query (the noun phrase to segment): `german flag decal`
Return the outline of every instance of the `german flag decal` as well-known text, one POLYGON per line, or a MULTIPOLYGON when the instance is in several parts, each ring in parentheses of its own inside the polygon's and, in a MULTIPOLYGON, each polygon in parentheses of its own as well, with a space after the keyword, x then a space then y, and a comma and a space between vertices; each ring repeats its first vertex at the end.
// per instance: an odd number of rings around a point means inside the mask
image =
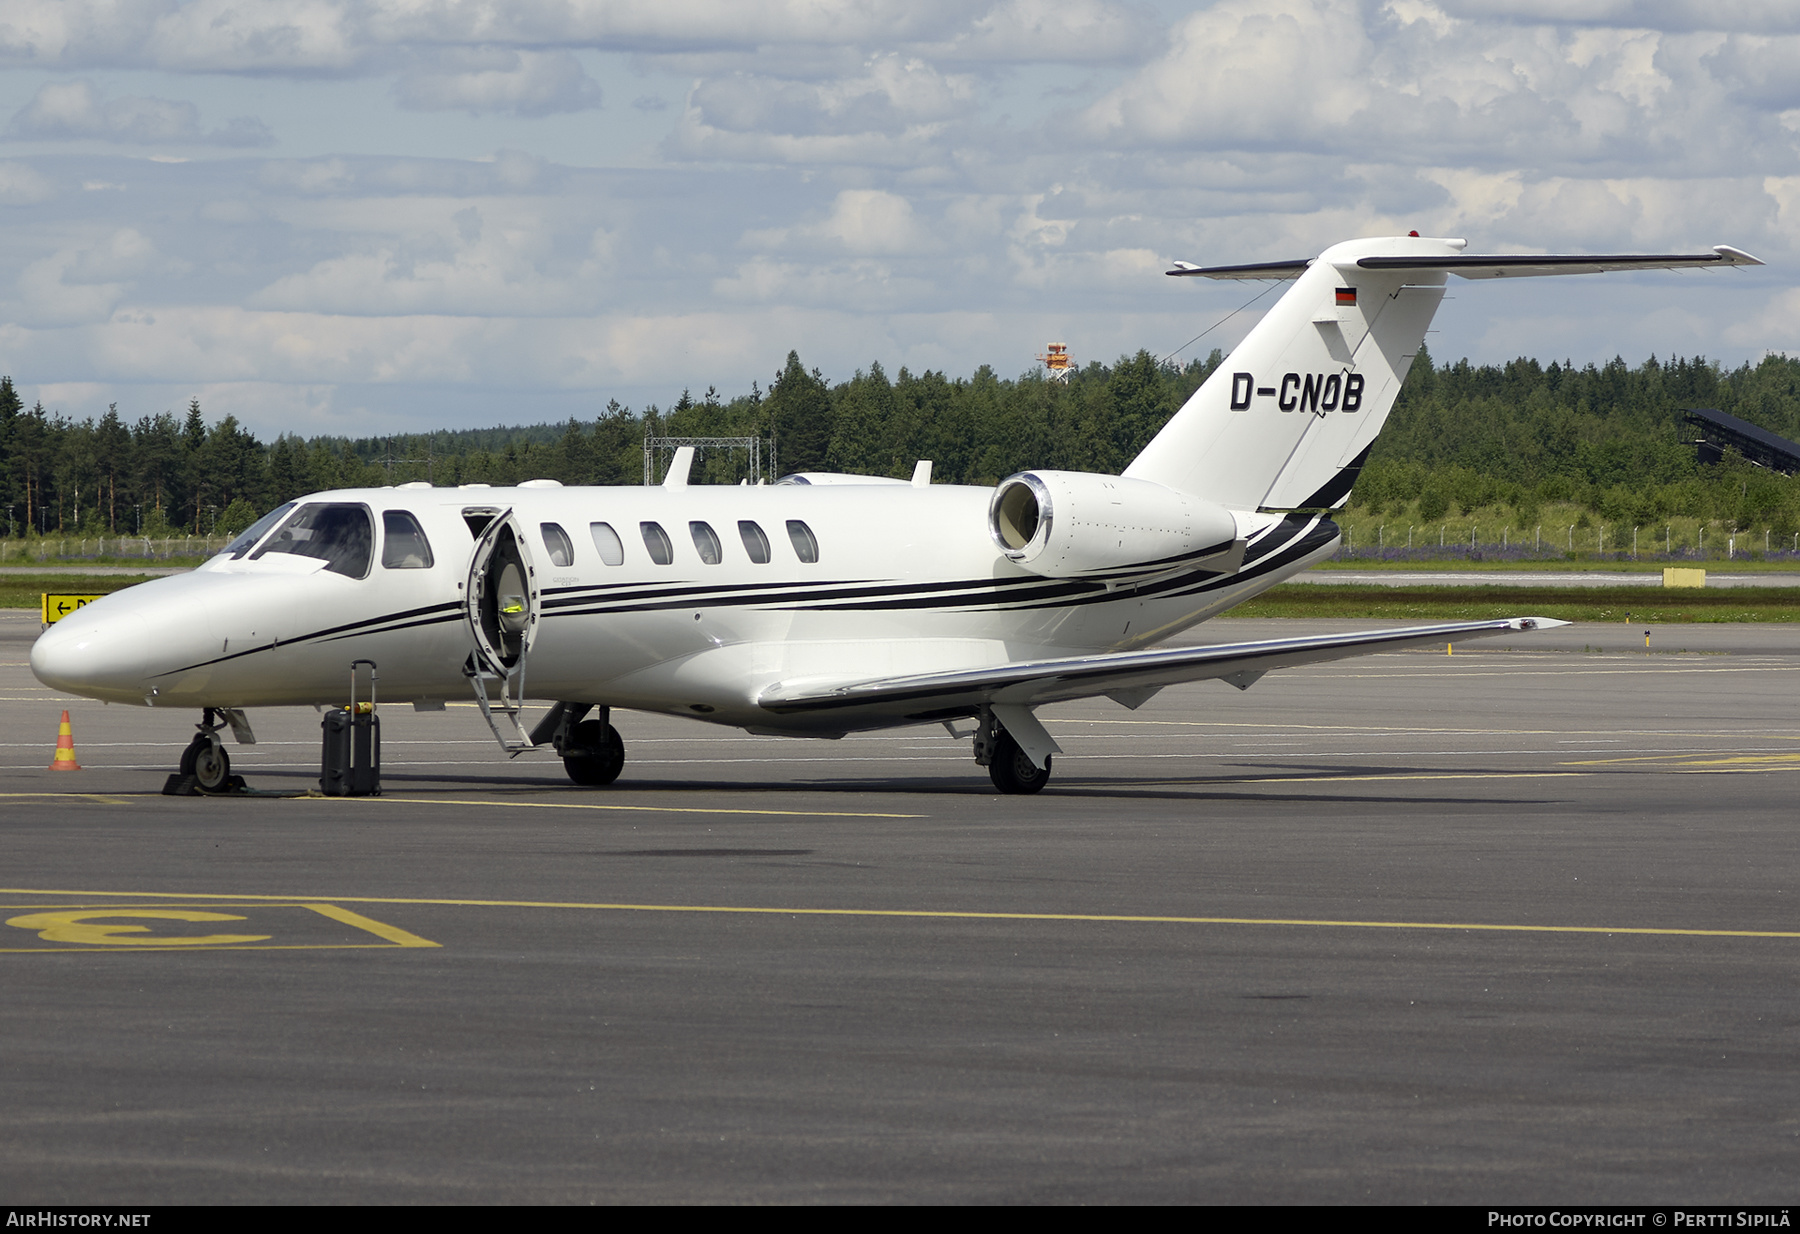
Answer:
POLYGON ((1354 306, 1357 301, 1357 290, 1353 287, 1338 287, 1336 291, 1336 306, 1354 306))

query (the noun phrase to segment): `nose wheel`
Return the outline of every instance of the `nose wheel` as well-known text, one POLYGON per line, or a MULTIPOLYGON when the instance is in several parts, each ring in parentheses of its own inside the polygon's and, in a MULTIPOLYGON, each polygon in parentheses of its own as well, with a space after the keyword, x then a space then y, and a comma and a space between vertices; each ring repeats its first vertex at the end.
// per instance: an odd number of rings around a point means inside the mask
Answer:
POLYGON ((181 755, 178 773, 170 778, 163 790, 166 795, 192 795, 196 793, 229 793, 245 788, 242 778, 231 774, 229 757, 218 735, 229 721, 213 708, 206 708, 197 729, 197 733, 181 755))
POLYGON ((230 777, 230 762, 227 753, 215 735, 204 733, 196 736, 183 753, 180 762, 180 774, 194 777, 196 787, 205 792, 223 791, 230 777))

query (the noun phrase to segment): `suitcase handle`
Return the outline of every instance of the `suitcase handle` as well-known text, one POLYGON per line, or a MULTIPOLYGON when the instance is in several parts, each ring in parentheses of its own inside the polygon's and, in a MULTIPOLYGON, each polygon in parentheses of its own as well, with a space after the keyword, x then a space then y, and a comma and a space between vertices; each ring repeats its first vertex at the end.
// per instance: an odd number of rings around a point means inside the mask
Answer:
POLYGON ((356 670, 359 665, 367 665, 369 669, 369 710, 371 714, 375 711, 378 676, 376 662, 368 659, 356 659, 350 663, 350 702, 349 709, 352 715, 358 714, 356 700, 356 670))

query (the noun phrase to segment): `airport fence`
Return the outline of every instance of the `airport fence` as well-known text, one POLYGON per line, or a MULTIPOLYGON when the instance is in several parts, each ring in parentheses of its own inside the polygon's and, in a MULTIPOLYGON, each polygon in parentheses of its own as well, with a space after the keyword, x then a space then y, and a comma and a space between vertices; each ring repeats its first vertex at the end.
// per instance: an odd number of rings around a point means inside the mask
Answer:
POLYGON ((204 558, 222 549, 231 539, 225 536, 147 537, 50 537, 0 540, 0 565, 24 565, 64 561, 142 560, 157 561, 204 558))

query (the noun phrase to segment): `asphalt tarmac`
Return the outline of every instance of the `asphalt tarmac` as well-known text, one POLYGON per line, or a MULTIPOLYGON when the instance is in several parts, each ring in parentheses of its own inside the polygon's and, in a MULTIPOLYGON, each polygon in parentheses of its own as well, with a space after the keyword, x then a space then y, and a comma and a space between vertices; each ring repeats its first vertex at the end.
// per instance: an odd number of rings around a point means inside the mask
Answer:
MULTIPOLYGON (((941 728, 799 743, 624 713, 627 771, 609 790, 576 790, 543 755, 507 761, 468 706, 432 715, 385 707, 383 797, 164 798, 157 793, 195 717, 67 700, 39 687, 24 664, 36 615, 0 613, 4 831, 1 1188, 12 1205, 249 1202, 998 1202, 1789 1203, 1800 1142, 1799 630, 1785 626, 1665 626, 1587 626, 1272 674, 1243 694, 1219 682, 1167 690, 1134 713, 1102 700, 1043 712, 1064 751, 1042 796, 1004 799, 941 728), (66 705, 82 771, 46 771, 66 705)), ((302 710, 251 713, 260 743, 230 750, 253 789, 294 794, 317 786, 318 717, 302 710)), ((1195 632, 1205 642, 1372 624, 1223 620, 1195 632)))

